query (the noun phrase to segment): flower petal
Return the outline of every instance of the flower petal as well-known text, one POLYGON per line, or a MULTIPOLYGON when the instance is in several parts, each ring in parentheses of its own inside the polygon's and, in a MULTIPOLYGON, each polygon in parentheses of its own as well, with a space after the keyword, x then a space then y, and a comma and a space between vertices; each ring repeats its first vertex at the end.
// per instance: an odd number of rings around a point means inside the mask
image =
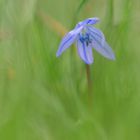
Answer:
POLYGON ((76 29, 82 26, 85 26, 84 22, 82 21, 78 23, 77 23, 75 27, 75 29, 76 29))
POLYGON ((101 41, 101 39, 100 39, 96 36, 91 35, 92 37, 92 46, 94 49, 105 57, 112 60, 115 60, 115 56, 113 51, 111 47, 110 47, 106 41, 105 40, 104 45, 101 41))
POLYGON ((92 25, 97 23, 98 21, 99 23, 99 18, 95 17, 93 18, 89 18, 84 21, 87 25, 88 24, 92 25))
POLYGON ((103 33, 101 33, 103 32, 98 29, 92 26, 88 26, 86 27, 89 33, 90 34, 96 38, 98 39, 96 40, 99 40, 102 44, 103 45, 105 41, 105 37, 103 33))
POLYGON ((75 29, 79 28, 79 27, 87 25, 87 24, 92 25, 97 23, 98 21, 99 23, 99 18, 95 17, 96 18, 91 18, 85 19, 85 20, 78 23, 75 27, 75 29))
POLYGON ((85 43, 81 43, 78 39, 77 44, 77 46, 78 52, 82 60, 87 64, 89 64, 93 63, 93 58, 92 51, 92 47, 90 46, 86 46, 86 44, 85 43))
POLYGON ((76 29, 74 29, 65 35, 61 42, 59 46, 59 48, 56 54, 57 57, 61 55, 65 50, 73 44, 76 39, 78 34, 80 33, 83 28, 82 26, 76 29))

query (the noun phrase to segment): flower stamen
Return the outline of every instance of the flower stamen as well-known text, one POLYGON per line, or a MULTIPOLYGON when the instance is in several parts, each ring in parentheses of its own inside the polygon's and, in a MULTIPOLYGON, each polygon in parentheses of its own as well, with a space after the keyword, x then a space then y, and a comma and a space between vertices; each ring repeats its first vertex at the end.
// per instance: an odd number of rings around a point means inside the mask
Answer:
POLYGON ((91 39, 89 34, 87 33, 81 33, 83 34, 79 34, 79 38, 81 42, 81 43, 85 43, 87 47, 91 42, 92 44, 92 39, 91 39))

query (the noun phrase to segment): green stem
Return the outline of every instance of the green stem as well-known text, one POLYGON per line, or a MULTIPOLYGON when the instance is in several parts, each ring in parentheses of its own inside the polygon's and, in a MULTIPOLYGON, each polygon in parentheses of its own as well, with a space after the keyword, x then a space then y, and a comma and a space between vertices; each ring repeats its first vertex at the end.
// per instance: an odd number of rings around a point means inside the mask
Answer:
POLYGON ((114 11, 114 1, 113 0, 109 0, 109 17, 111 27, 113 24, 114 11))
POLYGON ((86 63, 86 73, 87 79, 88 93, 88 99, 89 105, 91 108, 92 100, 92 83, 90 69, 90 65, 87 65, 86 63))
POLYGON ((74 27, 77 21, 77 19, 81 11, 84 6, 89 0, 82 0, 76 10, 74 15, 72 25, 72 29, 74 27))

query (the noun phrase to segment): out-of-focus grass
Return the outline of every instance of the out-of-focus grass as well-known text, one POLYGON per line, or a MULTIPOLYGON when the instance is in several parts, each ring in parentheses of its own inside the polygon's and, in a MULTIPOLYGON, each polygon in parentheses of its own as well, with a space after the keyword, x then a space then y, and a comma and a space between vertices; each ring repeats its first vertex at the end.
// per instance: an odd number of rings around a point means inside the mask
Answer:
POLYGON ((61 139, 68 140, 119 140, 140 140, 140 123, 139 119, 140 115, 140 90, 139 86, 140 82, 139 74, 140 56, 139 42, 140 31, 139 26, 140 22, 139 13, 139 6, 140 2, 137 0, 111 0, 105 1, 101 0, 97 1, 93 0, 70 1, 62 0, 58 1, 50 0, 1 0, 0 3, 0 140, 57 140, 61 139), (67 50, 58 60, 55 56, 60 40, 65 28, 68 30, 71 29, 78 20, 82 20, 87 17, 92 17, 99 16, 102 22, 98 25, 104 32, 109 43, 112 47, 116 54, 116 61, 112 62, 105 59, 94 51, 95 62, 91 67, 93 83, 93 103, 92 110, 88 110, 85 68, 84 63, 80 60, 76 53, 73 55, 71 49, 67 50), (55 28, 49 26, 51 22, 47 17, 49 15, 56 23, 55 28), (40 14, 41 11, 46 19, 44 20, 40 14))

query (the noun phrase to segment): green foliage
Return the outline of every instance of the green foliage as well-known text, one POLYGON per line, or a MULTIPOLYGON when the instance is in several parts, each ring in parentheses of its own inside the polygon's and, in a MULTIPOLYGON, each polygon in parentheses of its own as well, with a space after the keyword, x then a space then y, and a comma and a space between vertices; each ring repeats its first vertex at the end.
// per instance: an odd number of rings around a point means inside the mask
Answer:
POLYGON ((140 34, 139 22, 139 6, 140 2, 136 0, 110 0, 106 1, 102 0, 85 0, 77 1, 73 0, 69 1, 63 0, 56 1, 56 0, 0 0, 0 140, 88 140, 140 140, 140 124, 139 120, 140 116, 140 95, 139 60, 140 58, 139 53, 140 51, 139 46, 140 42, 139 38, 140 34), (59 59, 55 56, 61 37, 57 31, 57 24, 60 23, 69 29, 77 22, 87 17, 92 17, 97 15, 102 19, 99 25, 104 32, 108 42, 115 51, 116 57, 116 61, 112 62, 107 60, 99 55, 94 50, 95 64, 91 65, 91 69, 93 84, 93 92, 92 105, 89 109, 87 94, 87 84, 84 64, 77 55, 74 47, 68 50, 59 59), (54 29, 49 27, 50 19, 43 20, 40 14, 40 10, 46 16, 48 15, 56 21, 54 29))

